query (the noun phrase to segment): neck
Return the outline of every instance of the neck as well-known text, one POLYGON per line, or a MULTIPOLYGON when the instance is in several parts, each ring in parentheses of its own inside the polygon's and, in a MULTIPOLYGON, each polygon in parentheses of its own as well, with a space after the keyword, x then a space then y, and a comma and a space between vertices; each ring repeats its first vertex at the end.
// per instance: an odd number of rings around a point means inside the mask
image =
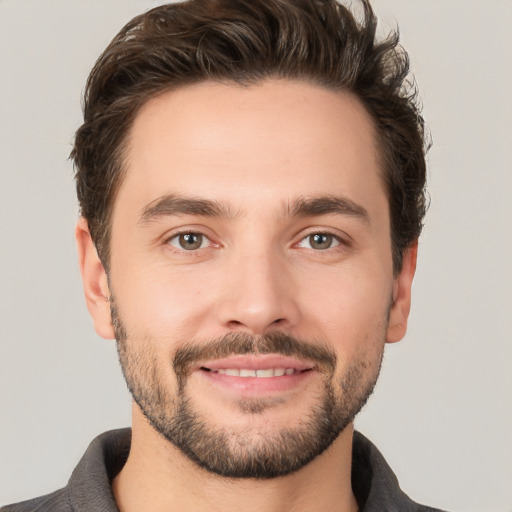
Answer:
POLYGON ((350 424, 340 435, 330 448, 299 471, 287 476, 265 480, 247 479, 229 479, 214 475, 198 467, 152 428, 144 417, 134 408, 131 451, 125 466, 113 481, 114 496, 120 512, 201 512, 205 510, 226 512, 239 511, 242 505, 245 512, 277 512, 303 510, 329 512, 357 512, 357 505, 351 487, 351 463, 353 428, 350 424))

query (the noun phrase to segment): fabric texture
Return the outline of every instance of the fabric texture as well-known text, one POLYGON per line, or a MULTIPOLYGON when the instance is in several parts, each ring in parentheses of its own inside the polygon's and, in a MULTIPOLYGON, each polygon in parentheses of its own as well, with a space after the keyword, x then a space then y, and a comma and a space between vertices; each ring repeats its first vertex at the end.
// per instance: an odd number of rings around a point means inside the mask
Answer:
MULTIPOLYGON (((125 464, 129 453, 131 440, 131 429, 122 429, 107 432, 94 439, 75 469, 66 487, 48 495, 0 508, 0 512, 118 512, 112 491, 111 482, 125 464)), ((397 478, 375 446, 360 433, 355 431, 353 445, 352 478, 352 487, 359 505, 360 512, 442 512, 442 511, 415 503, 400 489, 397 478)))

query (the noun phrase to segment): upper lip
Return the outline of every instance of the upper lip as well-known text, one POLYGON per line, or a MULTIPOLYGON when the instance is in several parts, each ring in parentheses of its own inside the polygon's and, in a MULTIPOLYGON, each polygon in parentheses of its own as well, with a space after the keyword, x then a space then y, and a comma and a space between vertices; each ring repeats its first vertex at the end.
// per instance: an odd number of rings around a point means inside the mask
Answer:
POLYGON ((274 368, 282 368, 287 369, 291 368, 298 371, 311 370, 316 366, 311 362, 291 357, 274 354, 260 354, 258 355, 247 355, 231 356, 226 358, 204 361, 197 365, 197 369, 206 368, 211 370, 228 369, 243 369, 260 370, 274 368))

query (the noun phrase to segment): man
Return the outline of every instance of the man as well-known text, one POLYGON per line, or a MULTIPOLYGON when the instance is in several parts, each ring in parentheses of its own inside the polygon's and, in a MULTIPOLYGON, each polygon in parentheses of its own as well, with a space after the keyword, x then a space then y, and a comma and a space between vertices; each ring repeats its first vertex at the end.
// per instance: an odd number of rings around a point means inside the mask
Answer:
POLYGON ((378 376, 385 342, 397 342, 405 335, 420 231, 425 210, 425 146, 422 119, 405 84, 408 61, 395 36, 380 42, 375 39, 376 20, 369 4, 363 1, 363 22, 336 2, 265 0, 256 1, 192 0, 185 3, 162 6, 132 20, 105 50, 88 79, 84 109, 84 123, 77 133, 73 154, 82 216, 75 230, 86 299, 98 335, 117 339, 120 362, 134 400, 132 429, 106 433, 94 440, 64 490, 2 510, 117 510, 124 512, 151 510, 294 510, 434 510, 415 504, 401 491, 393 473, 375 447, 353 428, 353 419, 372 392, 378 376))

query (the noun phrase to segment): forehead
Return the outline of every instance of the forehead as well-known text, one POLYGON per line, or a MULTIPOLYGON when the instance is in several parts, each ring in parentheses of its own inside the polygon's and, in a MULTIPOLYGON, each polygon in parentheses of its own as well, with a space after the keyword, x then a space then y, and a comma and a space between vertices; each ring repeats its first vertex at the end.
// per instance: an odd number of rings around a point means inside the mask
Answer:
POLYGON ((114 207, 128 197, 136 209, 165 194, 191 194, 231 203, 237 208, 247 208, 262 197, 277 204, 297 196, 333 193, 347 195, 359 202, 365 202, 365 196, 384 193, 372 120, 357 98, 348 93, 331 91, 316 85, 286 80, 270 80, 258 85, 245 86, 206 82, 170 91, 148 101, 137 115, 129 135, 127 154, 127 170, 114 207))

